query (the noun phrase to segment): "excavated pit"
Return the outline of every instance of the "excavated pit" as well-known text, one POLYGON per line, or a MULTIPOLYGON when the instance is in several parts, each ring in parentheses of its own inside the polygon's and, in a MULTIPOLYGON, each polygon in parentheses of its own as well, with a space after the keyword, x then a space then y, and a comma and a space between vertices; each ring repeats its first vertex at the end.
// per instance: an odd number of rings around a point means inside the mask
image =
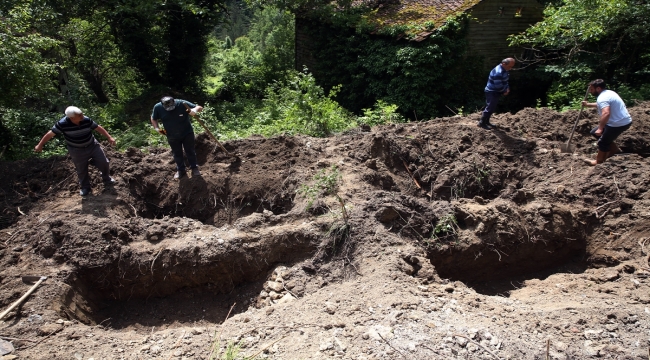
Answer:
POLYGON ((157 219, 165 217, 189 217, 217 227, 232 223, 238 218, 265 211, 269 211, 276 215, 285 214, 291 211, 294 205, 295 190, 298 180, 294 176, 293 165, 297 162, 312 161, 314 154, 303 153, 297 148, 300 143, 297 139, 281 137, 270 139, 260 139, 236 146, 242 142, 234 142, 227 146, 232 155, 226 154, 212 143, 206 134, 202 134, 197 137, 197 155, 201 166, 202 176, 186 176, 177 181, 172 180, 175 171, 170 152, 160 148, 150 150, 148 155, 136 149, 130 149, 123 155, 129 161, 118 165, 116 171, 122 171, 128 175, 124 178, 129 190, 128 198, 135 214, 144 218, 157 219), (260 148, 267 149, 257 154, 260 148), (167 171, 160 170, 168 167, 167 171))
POLYGON ((454 281, 461 281, 481 294, 490 295, 508 296, 510 291, 517 289, 527 280, 534 279, 544 279, 551 275, 559 273, 582 273, 588 268, 587 255, 587 243, 582 240, 576 240, 569 243, 556 243, 550 246, 542 242, 521 244, 508 250, 477 246, 468 248, 461 251, 451 251, 443 255, 439 254, 431 254, 429 259, 441 277, 454 281))
POLYGON ((585 271, 587 263, 587 248, 597 225, 592 216, 585 211, 581 212, 562 205, 552 205, 543 201, 534 201, 521 204, 506 200, 488 202, 461 201, 457 206, 455 215, 459 223, 458 233, 434 246, 430 252, 430 260, 441 277, 462 281, 473 287, 479 292, 496 294, 488 289, 501 287, 496 285, 502 283, 520 282, 551 270, 566 268, 574 272, 585 271), (470 237, 477 234, 481 237, 481 241, 472 241, 470 237), (454 243, 462 243, 467 245, 459 246, 454 243))
POLYGON ((235 313, 246 309, 255 293, 259 293, 264 280, 272 270, 280 264, 289 266, 312 256, 319 241, 318 236, 304 226, 279 227, 274 235, 257 236, 235 231, 221 231, 204 226, 200 230, 184 238, 162 240, 156 247, 145 244, 119 248, 109 245, 105 251, 110 259, 98 265, 92 260, 81 264, 65 279, 68 286, 59 303, 57 311, 85 323, 94 324, 113 319, 108 326, 123 327, 135 324, 143 325, 143 317, 149 312, 164 315, 144 321, 149 326, 176 321, 196 321, 200 319, 217 322, 223 320, 223 309, 227 310, 235 302, 241 305, 234 309, 235 313))

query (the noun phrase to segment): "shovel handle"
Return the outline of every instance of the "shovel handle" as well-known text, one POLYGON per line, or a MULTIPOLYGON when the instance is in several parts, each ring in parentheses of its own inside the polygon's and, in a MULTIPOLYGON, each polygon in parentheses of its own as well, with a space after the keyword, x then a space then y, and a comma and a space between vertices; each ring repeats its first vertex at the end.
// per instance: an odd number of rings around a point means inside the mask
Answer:
POLYGON ((0 320, 1 320, 10 312, 24 301, 30 294, 34 292, 37 287, 45 280, 48 278, 44 276, 43 276, 19 299, 15 302, 6 310, 0 314, 0 320))
MULTIPOLYGON (((567 142, 567 148, 570 143, 574 134, 576 128, 582 112, 584 108, 584 104, 582 104, 579 112, 574 124, 574 126, 571 133, 569 138, 567 142)), ((587 99, 589 94, 589 90, 591 86, 592 85, 588 85, 585 95, 584 100, 585 102, 587 99)))
MULTIPOLYGON (((216 138, 197 114, 192 117, 197 120, 199 123, 209 135, 221 148, 226 154, 231 155, 231 153, 225 149, 225 148, 216 138)), ((188 103, 182 102, 185 107, 188 113, 192 112, 191 111, 190 107, 186 104, 188 103)))

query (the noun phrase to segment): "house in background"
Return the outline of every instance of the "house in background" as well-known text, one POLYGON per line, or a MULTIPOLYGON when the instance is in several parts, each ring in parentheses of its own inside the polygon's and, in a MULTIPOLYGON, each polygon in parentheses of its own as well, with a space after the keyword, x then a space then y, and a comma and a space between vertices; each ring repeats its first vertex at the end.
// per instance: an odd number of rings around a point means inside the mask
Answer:
MULTIPOLYGON (((468 45, 468 55, 483 57, 485 70, 493 67, 506 57, 521 58, 524 49, 509 47, 507 39, 509 35, 520 33, 543 18, 543 5, 534 0, 389 0, 376 2, 371 5, 366 1, 358 1, 353 4, 369 6, 374 9, 367 17, 367 21, 375 24, 377 28, 405 25, 415 28, 419 25, 428 29, 411 35, 410 39, 417 42, 425 40, 451 16, 467 12, 471 17, 466 38, 468 45)), ((304 65, 310 68, 316 68, 312 54, 311 41, 306 30, 314 20, 297 14, 296 19, 296 42, 295 46, 296 56, 296 69, 301 70, 304 65)))

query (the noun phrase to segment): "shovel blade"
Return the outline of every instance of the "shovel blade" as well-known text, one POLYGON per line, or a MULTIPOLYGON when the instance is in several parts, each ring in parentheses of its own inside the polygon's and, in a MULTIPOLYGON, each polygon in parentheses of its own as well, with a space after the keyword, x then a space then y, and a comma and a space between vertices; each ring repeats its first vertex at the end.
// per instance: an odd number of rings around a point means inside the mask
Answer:
POLYGON ((574 153, 575 151, 575 146, 574 146, 570 144, 562 144, 560 147, 561 153, 574 153))
POLYGON ((47 277, 37 276, 22 276, 22 281, 25 283, 32 283, 47 277))

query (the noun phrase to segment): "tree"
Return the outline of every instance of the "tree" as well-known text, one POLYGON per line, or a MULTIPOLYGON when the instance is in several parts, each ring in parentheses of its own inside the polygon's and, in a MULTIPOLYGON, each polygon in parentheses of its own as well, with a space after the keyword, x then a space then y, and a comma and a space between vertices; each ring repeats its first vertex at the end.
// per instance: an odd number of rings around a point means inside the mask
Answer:
POLYGON ((556 6, 548 5, 544 13, 544 20, 532 26, 524 34, 511 37, 511 44, 519 46, 526 46, 536 51, 537 57, 529 61, 554 66, 560 65, 562 68, 547 68, 564 78, 587 77, 593 75, 618 83, 627 83, 638 85, 647 82, 650 62, 650 2, 643 0, 566 0, 556 6))
POLYGON ((32 5, 35 5, 36 1, 26 1, 9 8, 0 8, 0 17, 2 21, 0 28, 0 79, 0 90, 2 94, 0 98, 0 107, 22 107, 28 99, 49 98, 55 90, 55 83, 57 63, 45 55, 61 43, 53 38, 33 30, 30 24, 43 20, 36 17, 38 13, 42 17, 47 17, 45 11, 38 12, 32 11, 32 5))
POLYGON ((145 80, 152 85, 161 85, 181 90, 197 89, 208 51, 207 40, 214 28, 222 19, 224 12, 223 3, 204 0, 185 1, 181 0, 172 0, 161 3, 157 1, 127 1, 123 3, 119 0, 113 0, 103 4, 104 10, 113 12, 109 22, 112 33, 120 47, 143 75, 145 80))
POLYGON ((248 35, 237 38, 233 45, 227 37, 225 41, 215 40, 220 46, 214 46, 214 52, 209 64, 213 73, 219 77, 223 85, 219 90, 219 94, 222 99, 234 100, 238 98, 260 99, 264 97, 266 87, 275 81, 280 81, 284 79, 287 70, 293 69, 294 63, 294 18, 291 13, 271 7, 255 9, 248 35))

